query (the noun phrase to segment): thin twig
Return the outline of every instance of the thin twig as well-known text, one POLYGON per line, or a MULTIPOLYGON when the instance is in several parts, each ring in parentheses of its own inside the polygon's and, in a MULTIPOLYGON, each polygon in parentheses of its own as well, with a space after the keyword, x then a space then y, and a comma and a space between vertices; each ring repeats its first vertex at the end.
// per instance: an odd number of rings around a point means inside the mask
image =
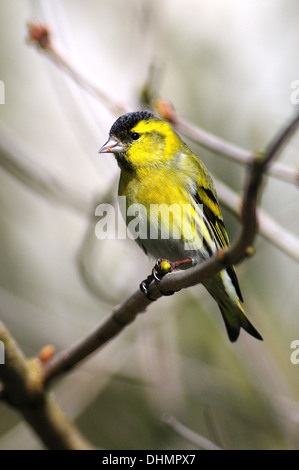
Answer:
POLYGON ((93 201, 86 196, 86 191, 74 187, 62 181, 62 176, 60 179, 58 174, 51 173, 40 165, 38 165, 31 154, 18 139, 18 138, 10 132, 2 122, 0 125, 0 165, 4 168, 12 175, 31 189, 33 189, 47 198, 58 201, 62 204, 86 217, 91 213, 91 202, 93 201))
MULTIPOLYGON (((293 260, 299 263, 299 239, 285 228, 280 225, 268 214, 263 209, 259 208, 256 211, 258 223, 258 234, 261 236, 274 246, 287 255, 293 260)), ((242 198, 223 182, 213 177, 219 200, 220 200, 221 204, 240 219, 242 215, 241 212, 242 198)))
MULTIPOLYGON (((56 354, 53 358, 44 365, 43 377, 46 385, 56 377, 72 369, 79 362, 98 349, 120 333, 123 329, 135 320, 136 316, 144 311, 151 301, 138 290, 125 301, 118 306, 114 308, 112 312, 96 327, 96 329, 68 349, 56 354)), ((161 293, 156 289, 155 294, 157 298, 161 297, 161 293)))
POLYGON ((219 447, 208 439, 196 433, 185 426, 177 420, 177 419, 170 415, 165 415, 161 418, 163 422, 175 431, 181 436, 196 446, 201 448, 205 450, 224 450, 219 447))
MULTIPOLYGON (((162 118, 171 122, 177 130, 190 139, 213 153, 223 156, 236 163, 245 165, 246 166, 250 165, 256 156, 254 152, 244 149, 201 128, 190 123, 178 116, 173 107, 167 100, 157 100, 154 105, 162 118)), ((299 185, 299 171, 282 164, 272 162, 266 170, 266 174, 281 180, 297 185, 299 185)))
MULTIPOLYGON (((105 302, 111 305, 114 305, 120 301, 120 296, 119 292, 108 292, 107 287, 106 289, 102 282, 103 276, 96 279, 91 269, 88 268, 88 264, 92 258, 91 254, 92 248, 98 240, 95 237, 95 218, 91 217, 89 222, 85 230, 86 230, 76 256, 76 263, 78 271, 85 286, 89 291, 93 295, 105 302)), ((116 180, 102 197, 101 200, 108 204, 116 204, 115 197, 116 180)), ((98 243, 97 250, 103 250, 104 246, 98 243)))
MULTIPOLYGON (((221 138, 189 123, 179 117, 175 125, 178 130, 195 142, 216 154, 223 156, 236 163, 248 166, 255 158, 255 154, 221 138)), ((266 169, 265 173, 268 175, 287 182, 297 185, 299 185, 299 171, 282 164, 273 163, 266 169)))
POLYGON ((272 162, 274 158, 278 158, 277 157, 297 129, 299 122, 299 113, 296 113, 294 117, 290 119, 290 120, 281 130, 274 138, 270 143, 266 149, 265 153, 266 157, 264 161, 262 162, 263 166, 267 169, 272 162))
POLYGON ((83 75, 81 71, 76 67, 74 63, 62 53, 54 43, 51 31, 46 25, 36 20, 31 20, 28 24, 28 43, 32 44, 47 55, 53 62, 56 65, 60 68, 82 88, 101 102, 114 114, 123 114, 130 111, 129 106, 116 102, 115 99, 99 87, 95 80, 93 80, 83 75))

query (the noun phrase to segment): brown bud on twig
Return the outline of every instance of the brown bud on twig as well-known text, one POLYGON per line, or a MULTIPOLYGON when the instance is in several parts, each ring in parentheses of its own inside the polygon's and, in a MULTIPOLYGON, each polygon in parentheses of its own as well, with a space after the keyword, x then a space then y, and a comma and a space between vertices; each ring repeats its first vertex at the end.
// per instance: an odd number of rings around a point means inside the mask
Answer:
POLYGON ((46 345, 41 349, 39 353, 38 358, 42 363, 46 363, 48 361, 54 356, 55 350, 54 346, 52 345, 46 345))
POLYGON ((50 49, 51 47, 51 34, 49 28, 38 20, 32 20, 27 23, 28 29, 28 35, 27 40, 31 43, 35 43, 39 48, 44 49, 50 49))
POLYGON ((157 99, 154 104, 155 109, 157 110, 162 119, 164 119, 173 124, 177 124, 178 120, 177 115, 175 109, 173 105, 170 101, 162 99, 157 99))

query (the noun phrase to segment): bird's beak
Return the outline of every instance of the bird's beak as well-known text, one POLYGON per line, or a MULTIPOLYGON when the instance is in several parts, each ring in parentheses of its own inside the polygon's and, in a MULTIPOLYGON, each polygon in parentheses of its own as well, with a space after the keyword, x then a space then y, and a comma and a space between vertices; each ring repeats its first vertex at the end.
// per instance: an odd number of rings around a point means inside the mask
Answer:
POLYGON ((120 153, 125 151, 126 149, 126 147, 114 138, 110 138, 100 149, 98 153, 120 153))

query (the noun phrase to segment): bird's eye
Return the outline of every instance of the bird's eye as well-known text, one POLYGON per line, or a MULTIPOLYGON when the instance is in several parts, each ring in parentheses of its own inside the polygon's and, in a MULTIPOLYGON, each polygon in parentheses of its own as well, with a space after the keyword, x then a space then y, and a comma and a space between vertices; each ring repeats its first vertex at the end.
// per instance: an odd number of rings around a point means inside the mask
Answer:
POLYGON ((131 134, 131 138, 134 140, 138 140, 140 136, 140 134, 136 132, 132 132, 131 134))

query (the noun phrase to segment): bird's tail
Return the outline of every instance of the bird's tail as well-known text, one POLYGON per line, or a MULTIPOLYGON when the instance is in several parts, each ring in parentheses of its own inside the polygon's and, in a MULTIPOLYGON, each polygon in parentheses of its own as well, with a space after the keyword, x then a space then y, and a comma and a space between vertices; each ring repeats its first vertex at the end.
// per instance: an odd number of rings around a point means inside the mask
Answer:
POLYGON ((232 284, 228 282, 227 276, 228 276, 226 271, 222 271, 212 279, 208 281, 204 284, 209 292, 216 301, 220 309, 230 341, 235 342, 239 335, 241 327, 248 333, 259 340, 263 340, 262 337, 246 316, 237 294, 232 284))
MULTIPOLYGON (((218 304, 223 318, 230 341, 235 342, 239 335, 241 327, 248 333, 259 340, 263 340, 262 336, 259 333, 246 316, 242 307, 240 306, 237 310, 237 312, 232 313, 232 309, 232 305, 227 307, 221 304, 218 304)), ((237 309, 233 306, 235 310, 237 309)))

